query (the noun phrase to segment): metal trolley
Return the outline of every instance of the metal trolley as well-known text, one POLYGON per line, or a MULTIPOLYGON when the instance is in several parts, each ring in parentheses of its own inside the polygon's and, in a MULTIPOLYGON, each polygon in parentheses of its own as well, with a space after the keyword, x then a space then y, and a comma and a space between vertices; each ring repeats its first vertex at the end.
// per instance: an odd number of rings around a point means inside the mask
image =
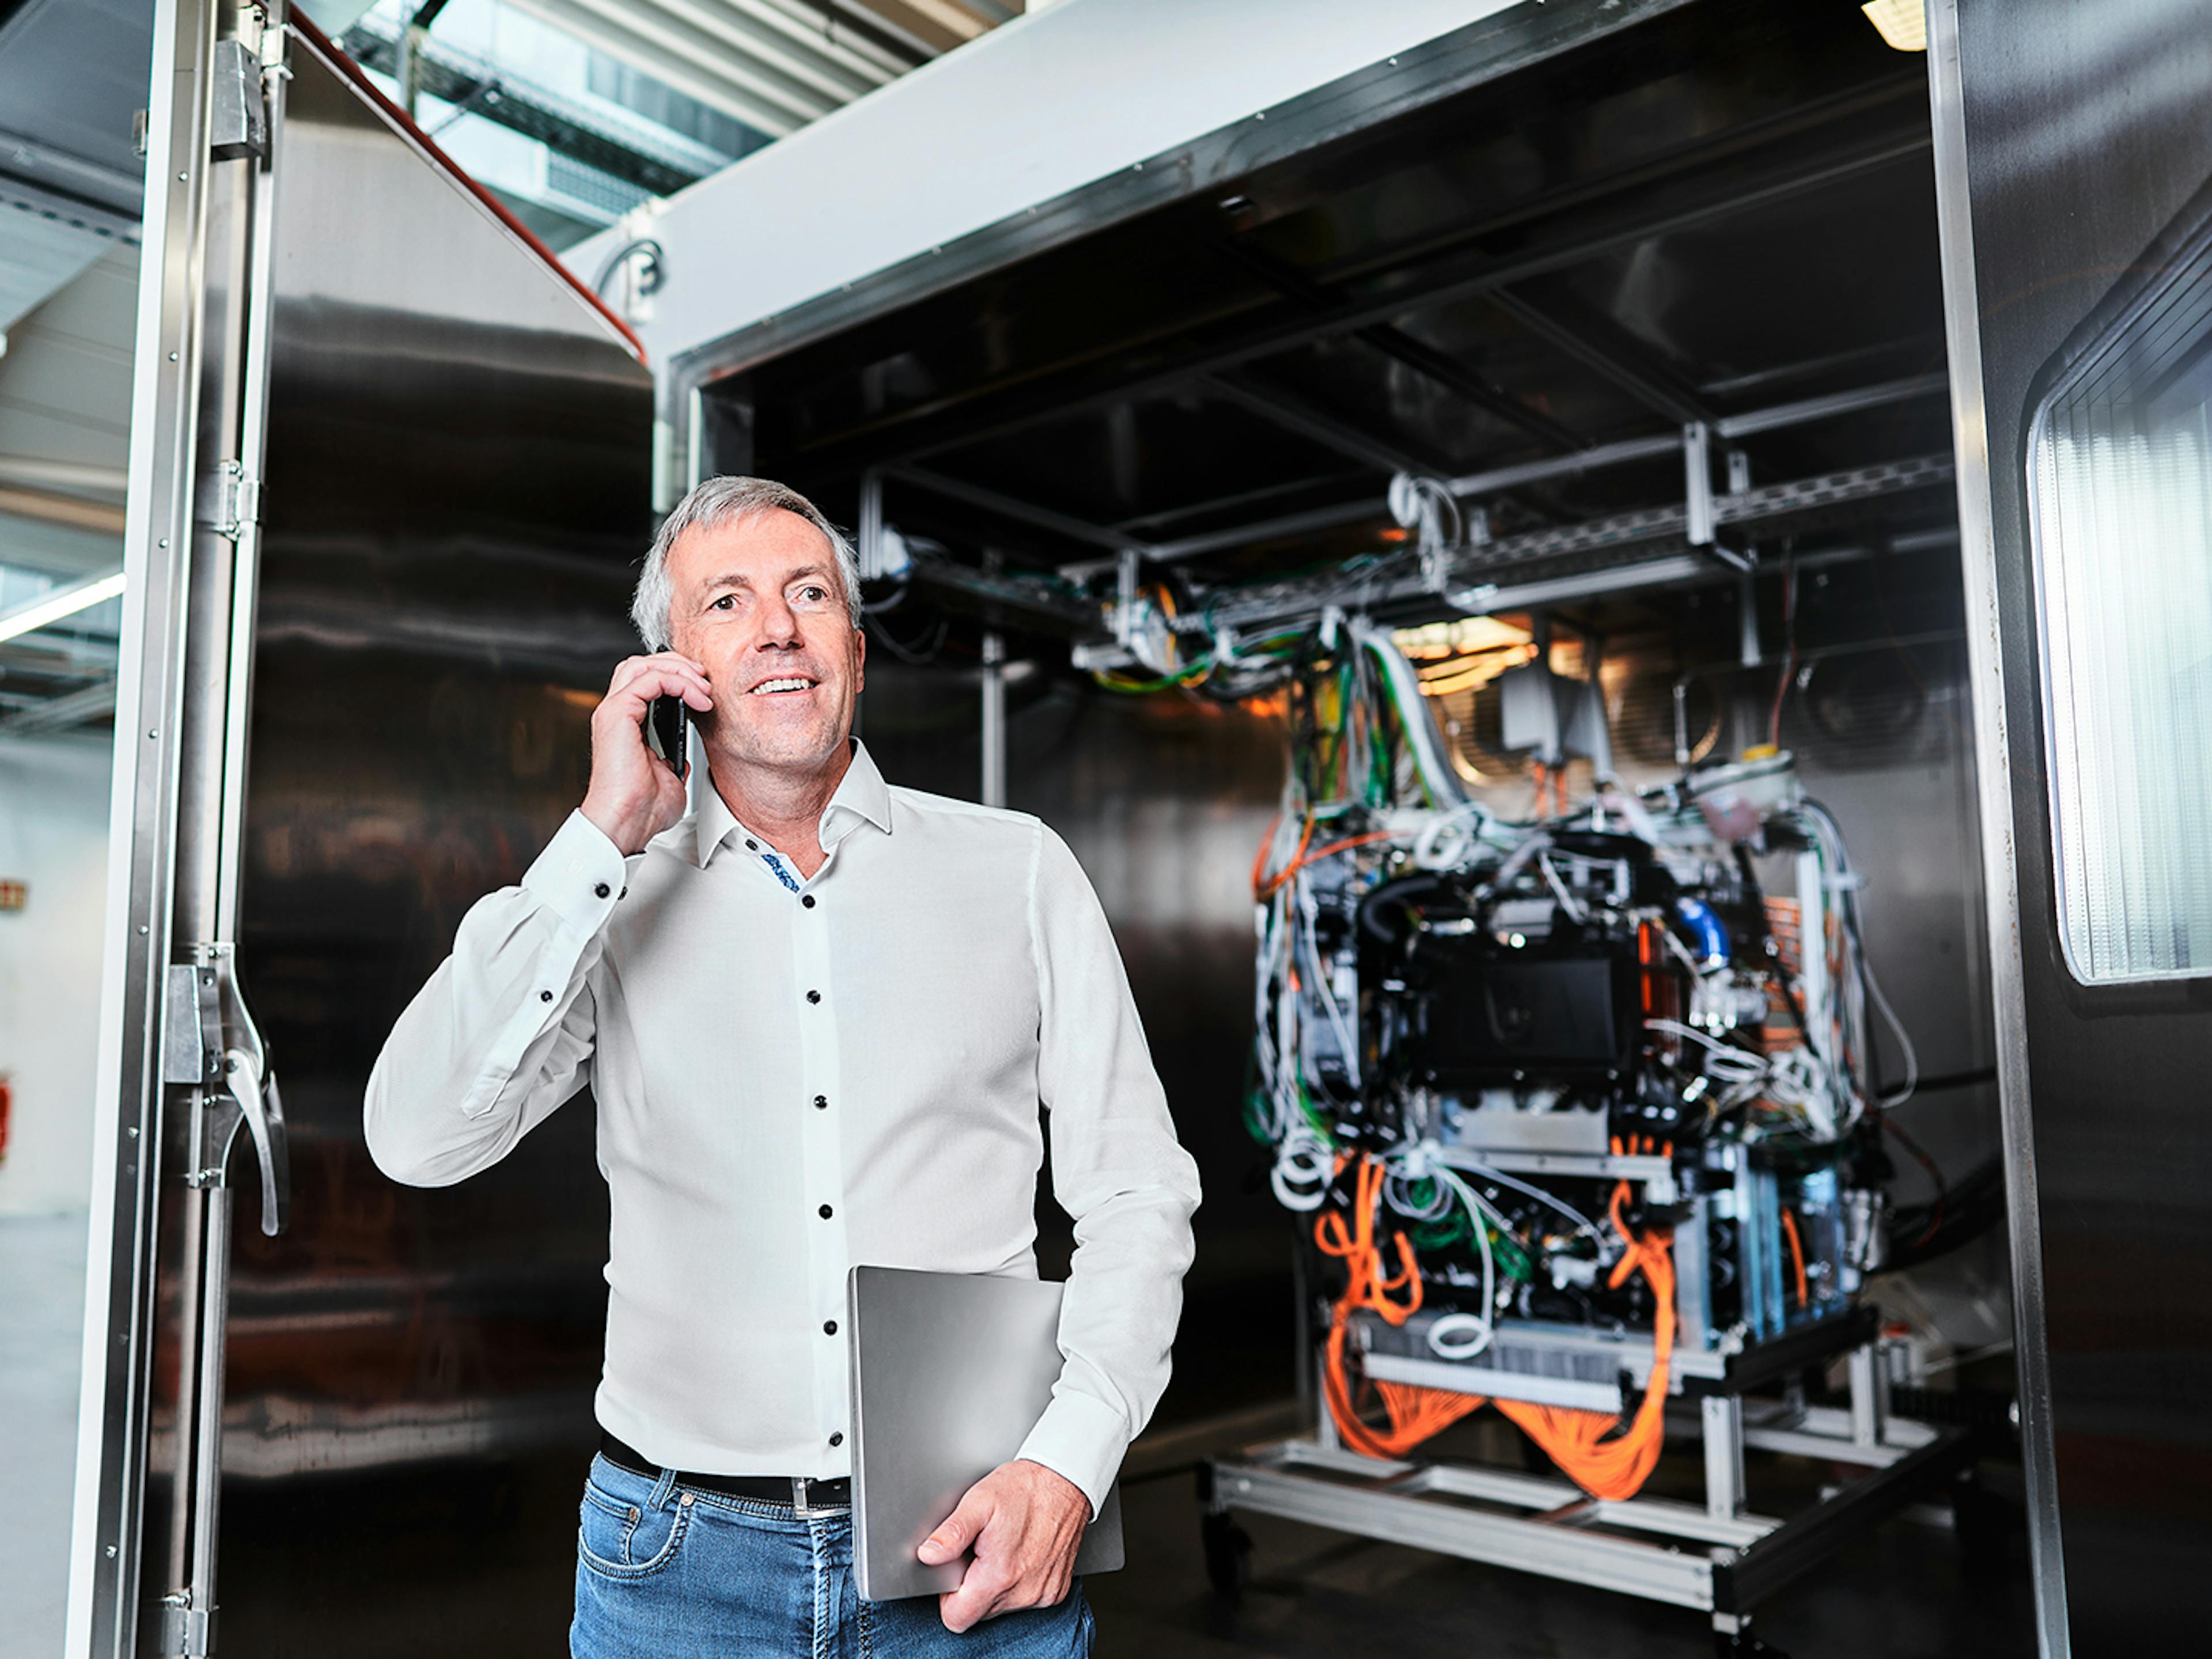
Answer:
MULTIPOLYGON (((1773 1653, 1751 1633, 1752 1609, 1851 1540, 1961 1474, 1980 1449, 1980 1431, 1893 1417, 1876 1350, 1876 1315, 1863 1307, 1732 1353, 1676 1353, 1667 1433, 1703 1440, 1704 1505, 1655 1496, 1601 1501, 1565 1480, 1462 1461, 1371 1459, 1343 1445, 1324 1406, 1315 1432, 1214 1457, 1200 1471, 1207 1571, 1217 1591, 1234 1595, 1244 1583, 1249 1542, 1231 1519, 1237 1510, 1270 1515, 1707 1612, 1722 1656, 1773 1653), (1784 1518, 1751 1511, 1746 1499, 1746 1452, 1815 1459, 1863 1470, 1813 1505, 1784 1518), (1838 1353, 1848 1354, 1849 1407, 1807 1404, 1794 1379, 1838 1353), (1779 1398, 1752 1396, 1779 1383, 1779 1398)), ((1633 1376, 1650 1365, 1650 1341, 1584 1338, 1633 1376)), ((1404 1377, 1437 1386, 1441 1376, 1404 1377)))

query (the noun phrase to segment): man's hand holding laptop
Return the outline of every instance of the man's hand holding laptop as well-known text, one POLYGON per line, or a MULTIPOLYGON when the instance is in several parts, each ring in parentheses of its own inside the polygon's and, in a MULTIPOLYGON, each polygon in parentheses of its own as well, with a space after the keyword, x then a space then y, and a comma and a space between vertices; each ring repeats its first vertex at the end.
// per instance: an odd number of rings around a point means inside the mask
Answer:
POLYGON ((954 1561, 972 1547, 975 1556, 958 1589, 940 1595, 940 1613, 945 1628, 959 1633, 1000 1613, 1059 1604, 1068 1594, 1078 1553, 1091 1516, 1088 1499, 1071 1481, 1040 1463, 1018 1459, 1001 1465, 969 1488, 952 1513, 918 1549, 919 1559, 931 1566, 954 1561))

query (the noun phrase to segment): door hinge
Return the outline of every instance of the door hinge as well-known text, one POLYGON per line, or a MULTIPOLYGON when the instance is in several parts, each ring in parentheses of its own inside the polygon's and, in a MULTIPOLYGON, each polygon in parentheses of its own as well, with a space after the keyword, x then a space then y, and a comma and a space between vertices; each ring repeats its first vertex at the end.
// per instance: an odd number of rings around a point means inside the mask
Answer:
POLYGON ((166 1659, 203 1659, 212 1652, 215 1610, 192 1608, 190 1592, 179 1590, 163 1595, 160 1650, 166 1659))
POLYGON ((245 528, 260 524, 261 482, 246 472, 243 464, 236 460, 226 460, 204 480, 203 495, 204 506, 198 521, 216 534, 235 541, 245 528))

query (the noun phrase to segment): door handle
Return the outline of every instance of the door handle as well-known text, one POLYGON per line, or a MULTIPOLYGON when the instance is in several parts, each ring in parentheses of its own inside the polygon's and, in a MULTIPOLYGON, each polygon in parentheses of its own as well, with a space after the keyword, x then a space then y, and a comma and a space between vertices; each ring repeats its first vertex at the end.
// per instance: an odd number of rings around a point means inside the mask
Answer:
POLYGON ((242 1127, 253 1143, 259 1170, 262 1231, 273 1237, 289 1224, 290 1188, 288 1136, 281 1096, 264 1041, 238 984, 234 944, 205 943, 190 946, 190 961, 170 966, 164 1035, 164 1079, 171 1084, 196 1085, 196 1103, 185 1184, 195 1188, 226 1186, 230 1156, 242 1127))

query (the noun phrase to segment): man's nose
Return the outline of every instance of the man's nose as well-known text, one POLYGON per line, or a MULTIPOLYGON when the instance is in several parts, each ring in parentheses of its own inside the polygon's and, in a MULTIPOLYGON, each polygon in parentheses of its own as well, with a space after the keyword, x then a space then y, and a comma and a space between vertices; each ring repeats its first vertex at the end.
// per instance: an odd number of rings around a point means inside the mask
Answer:
POLYGON ((803 642, 796 613, 781 593, 771 596, 763 605, 758 613, 764 647, 794 647, 803 642))

